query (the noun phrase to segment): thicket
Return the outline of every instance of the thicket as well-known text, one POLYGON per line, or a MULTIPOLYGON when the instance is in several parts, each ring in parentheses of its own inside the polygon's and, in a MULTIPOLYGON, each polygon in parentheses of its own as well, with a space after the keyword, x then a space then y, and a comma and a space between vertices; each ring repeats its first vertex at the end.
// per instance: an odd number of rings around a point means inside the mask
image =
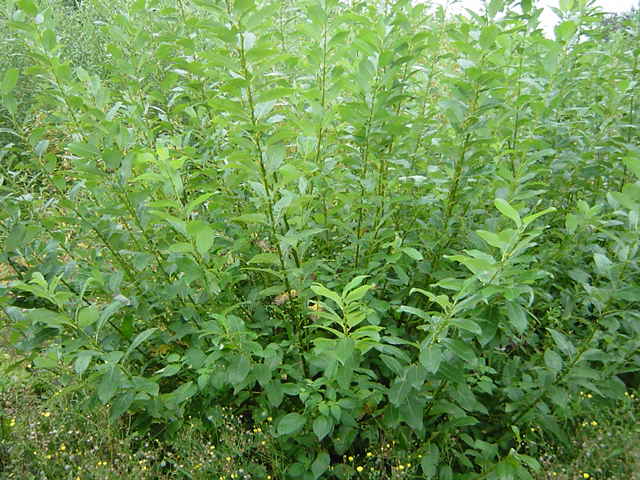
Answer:
MULTIPOLYGON (((528 478, 538 462, 521 451, 523 432, 533 429, 549 442, 567 442, 565 430, 575 416, 578 392, 586 392, 604 406, 622 398, 640 368, 639 274, 640 152, 638 145, 639 21, 632 15, 613 31, 602 27, 602 15, 585 0, 561 0, 555 39, 545 38, 539 27, 540 10, 530 1, 488 1, 483 15, 449 18, 443 9, 405 1, 122 0, 116 7, 87 0, 72 8, 31 0, 7 1, 2 12, 1 164, 1 259, 13 280, 0 286, 4 325, 22 361, 60 373, 65 392, 88 386, 93 393, 87 404, 109 404, 113 422, 125 419, 138 431, 177 436, 186 418, 218 418, 227 406, 251 428, 270 417, 288 478, 349 478, 360 473, 342 455, 358 455, 387 442, 421 455, 422 478, 528 478)), ((255 465, 254 476, 286 475, 269 464, 255 465)), ((380 464, 379 472, 391 475, 393 465, 380 464)))

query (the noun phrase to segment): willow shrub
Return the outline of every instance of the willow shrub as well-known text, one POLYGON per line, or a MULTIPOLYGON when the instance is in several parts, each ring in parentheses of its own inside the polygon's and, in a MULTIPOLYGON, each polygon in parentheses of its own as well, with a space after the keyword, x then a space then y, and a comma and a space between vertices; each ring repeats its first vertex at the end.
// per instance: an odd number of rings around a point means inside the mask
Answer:
POLYGON ((523 429, 540 428, 547 441, 566 442, 565 430, 576 413, 575 393, 586 390, 603 405, 621 397, 640 364, 638 236, 640 156, 638 146, 638 22, 632 18, 613 33, 600 29, 600 14, 583 0, 561 2, 554 41, 538 29, 540 10, 530 1, 490 1, 483 15, 452 18, 425 3, 249 0, 134 1, 109 14, 98 2, 82 2, 82 10, 101 17, 89 23, 99 37, 87 44, 88 57, 68 47, 75 39, 52 10, 29 0, 7 1, 3 21, 22 51, 20 68, 6 68, 1 86, 4 133, 12 138, 4 157, 25 159, 3 171, 2 198, 3 259, 14 280, 0 290, 6 321, 17 349, 40 369, 76 371, 72 381, 93 388, 92 402, 110 405, 112 420, 126 415, 140 431, 176 432, 187 415, 206 416, 221 406, 231 407, 251 424, 273 416, 273 434, 289 460, 289 478, 349 477, 357 472, 339 459, 393 438, 401 448, 421 453, 424 478, 527 478, 538 463, 519 449, 523 429), (29 106, 13 94, 25 81, 35 90, 29 106), (38 121, 19 121, 26 108, 38 121))

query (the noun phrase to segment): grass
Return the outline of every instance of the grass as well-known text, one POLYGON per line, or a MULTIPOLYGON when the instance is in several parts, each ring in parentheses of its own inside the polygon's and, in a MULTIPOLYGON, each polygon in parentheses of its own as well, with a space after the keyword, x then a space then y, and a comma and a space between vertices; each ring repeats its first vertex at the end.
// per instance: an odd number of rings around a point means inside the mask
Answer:
MULTIPOLYGON (((107 407, 92 403, 81 387, 71 383, 72 375, 66 376, 64 369, 52 371, 24 362, 7 373, 7 368, 16 358, 4 339, 4 346, 0 346, 0 368, 3 372, 0 382, 0 480, 60 479, 105 480, 126 478, 147 479, 283 479, 287 465, 278 453, 277 444, 271 433, 271 418, 265 417, 262 423, 249 428, 246 421, 223 409, 213 410, 203 419, 190 419, 171 441, 137 436, 128 421, 110 422, 107 407)), ((637 393, 630 393, 614 407, 602 410, 594 404, 588 394, 583 394, 584 414, 570 435, 571 444, 568 448, 551 447, 535 428, 523 437, 523 449, 539 458, 543 466, 538 480, 611 479, 640 480, 640 398, 637 393)), ((368 452, 364 458, 347 457, 339 461, 353 472, 353 478, 420 478, 419 459, 395 450, 393 444, 383 445, 375 452, 368 452)))
POLYGON ((586 405, 584 416, 571 433, 571 447, 564 449, 555 449, 541 456, 544 472, 540 479, 570 480, 577 479, 621 479, 636 480, 640 478, 640 398, 637 392, 625 394, 625 399, 613 408, 605 409, 590 407, 589 394, 582 394, 586 405))

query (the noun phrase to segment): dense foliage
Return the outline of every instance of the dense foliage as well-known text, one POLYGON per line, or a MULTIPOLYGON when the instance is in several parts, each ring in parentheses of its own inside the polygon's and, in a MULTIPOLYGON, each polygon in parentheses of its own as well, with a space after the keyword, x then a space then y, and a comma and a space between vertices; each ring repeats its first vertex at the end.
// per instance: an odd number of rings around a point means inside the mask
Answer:
MULTIPOLYGON (((564 428, 573 419, 579 390, 606 404, 622 398, 640 369, 640 295, 639 278, 640 150, 638 144, 639 21, 632 15, 617 29, 602 28, 601 15, 584 0, 561 0, 554 41, 541 34, 535 2, 491 0, 482 15, 449 18, 443 9, 405 1, 265 0, 121 1, 117 9, 88 0, 68 9, 31 0, 7 1, 4 10, 0 127, 2 260, 12 280, 0 285, 0 301, 15 348, 37 367, 61 372, 71 365, 76 375, 64 382, 92 387, 91 402, 110 405, 112 421, 126 417, 140 430, 175 436, 186 417, 215 418, 228 406, 250 426, 271 417, 288 478, 348 478, 360 473, 341 456, 359 454, 392 439, 402 449, 421 453, 423 478, 527 478, 538 462, 520 450, 525 428, 551 441, 567 442, 564 428)), ((255 476, 285 475, 270 465, 256 465, 255 476)))

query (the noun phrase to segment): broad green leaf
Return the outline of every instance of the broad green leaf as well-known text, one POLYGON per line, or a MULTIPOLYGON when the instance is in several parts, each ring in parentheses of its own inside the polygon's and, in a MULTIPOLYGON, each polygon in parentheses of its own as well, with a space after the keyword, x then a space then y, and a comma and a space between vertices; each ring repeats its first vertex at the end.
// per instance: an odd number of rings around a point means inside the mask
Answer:
POLYGON ((601 275, 605 276, 609 276, 611 274, 611 270, 613 265, 612 261, 605 255, 600 253, 595 253, 593 256, 596 267, 597 272, 601 275))
POLYGON ((302 430, 306 422, 306 418, 298 413, 289 413, 280 419, 278 423, 277 430, 278 435, 291 435, 297 433, 302 430))
POLYGON ((133 386, 136 391, 145 393, 152 397, 157 397, 159 393, 159 385, 156 381, 146 378, 138 376, 134 376, 131 380, 133 386))
POLYGON ((491 24, 486 26, 482 28, 479 40, 480 45, 484 48, 487 49, 491 48, 496 38, 500 32, 500 30, 495 24, 491 24))
POLYGON ((481 335, 482 331, 481 327, 477 323, 472 320, 468 319, 454 319, 451 323, 452 326, 468 331, 477 335, 481 335))
POLYGON ((342 299, 338 294, 328 289, 320 284, 312 284, 311 289, 316 295, 321 296, 328 298, 332 300, 341 308, 343 307, 342 299))
POLYGON ((557 25, 554 30, 556 35, 556 38, 562 42, 567 41, 573 37, 577 30, 577 25, 574 21, 568 20, 557 25))
POLYGON ((525 227, 532 223, 533 221, 542 216, 547 214, 548 213, 555 212, 557 208, 553 207, 551 207, 544 210, 527 216, 523 219, 523 223, 525 227))
POLYGON ((202 221, 192 221, 187 224, 187 231, 194 241, 196 246, 196 249, 200 255, 205 255, 211 248, 214 242, 216 234, 214 230, 206 223, 202 221))
POLYGON ((200 195, 196 198, 188 203, 184 210, 187 212, 191 212, 194 210, 203 203, 207 201, 210 197, 214 195, 213 193, 209 192, 210 193, 205 193, 200 195))
POLYGON ((78 314, 78 326, 83 329, 89 326, 94 324, 98 319, 100 315, 100 311, 96 307, 92 305, 81 309, 78 314))
POLYGON ((411 258, 417 261, 422 261, 424 258, 422 254, 417 250, 415 248, 409 247, 403 247, 401 251, 411 258))
POLYGON ((120 386, 121 376, 119 369, 116 365, 110 365, 97 386, 97 393, 98 397, 103 404, 107 404, 113 397, 120 386))
POLYGON ((267 396, 268 401, 272 406, 277 407, 281 404, 284 398, 284 392, 281 384, 279 380, 271 380, 265 387, 265 392, 267 396))
POLYGON ((172 363, 168 365, 155 372, 155 375, 159 375, 161 377, 170 377, 176 375, 181 369, 181 365, 177 363, 172 363))
POLYGON ((40 308, 42 309, 34 309, 26 312, 26 316, 34 323, 43 323, 50 327, 62 329, 64 325, 73 326, 66 314, 52 311, 40 308))
POLYGON ((157 327, 153 327, 145 330, 137 335, 134 339, 131 344, 128 348, 123 358, 124 359, 134 350, 141 344, 153 335, 158 329, 157 327))
POLYGON ((83 158, 88 158, 102 155, 99 149, 93 145, 86 143, 70 143, 67 148, 73 154, 83 158))
POLYGON ((433 344, 423 347, 420 352, 419 357, 420 362, 425 369, 430 373, 435 374, 438 370, 440 366, 442 359, 442 351, 438 345, 433 344))
POLYGON ((398 311, 408 313, 417 316, 422 319, 428 322, 432 321, 431 320, 431 315, 430 315, 426 312, 418 308, 413 307, 404 305, 403 305, 399 307, 398 311))
POLYGON ((251 369, 251 362, 247 355, 240 354, 242 355, 238 355, 228 368, 228 378, 230 383, 235 386, 243 382, 249 373, 251 369))
POLYGON ((423 475, 426 480, 437 478, 436 477, 440 460, 440 452, 438 446, 431 443, 427 446, 420 462, 423 475))
POLYGON ((116 397, 113 401, 111 406, 110 415, 110 419, 112 422, 116 420, 126 412, 132 404, 135 397, 135 392, 124 392, 116 397))
POLYGON ((505 200, 501 198, 497 198, 494 203, 497 209, 505 216, 513 221, 519 229, 521 227, 522 223, 520 216, 516 210, 505 200))
POLYGON ((562 369, 563 363, 562 359, 560 355, 554 351, 550 349, 545 351, 544 358, 545 364, 551 371, 555 373, 559 373, 562 369))
POLYGON ((35 17, 38 13, 38 9, 36 5, 33 1, 34 0, 18 0, 17 5, 20 9, 24 11, 29 15, 35 17))
POLYGON ((515 302, 506 302, 506 308, 510 323, 519 334, 523 333, 527 330, 528 326, 528 315, 526 311, 519 303, 515 302))
POLYGON ((319 441, 323 439, 331 432, 333 426, 333 422, 328 416, 320 415, 314 420, 313 425, 313 430, 319 441))
POLYGON ((363 285, 351 291, 344 300, 346 304, 349 304, 360 300, 374 287, 371 285, 363 285))
POLYGON ((633 155, 628 155, 622 158, 625 164, 640 180, 640 154, 633 155))
POLYGON ((439 104, 440 108, 444 111, 444 113, 451 123, 452 125, 457 126, 463 123, 465 118, 467 107, 459 101, 454 99, 446 99, 440 101, 439 104))
POLYGON ((408 395, 411 391, 413 387, 412 387, 411 383, 407 380, 406 376, 396 378, 396 379, 391 386, 388 394, 389 402, 398 407, 404 404, 408 395))
POLYGON ((249 224, 268 224, 268 220, 266 215, 261 213, 251 213, 249 214, 244 214, 233 218, 233 221, 249 224))
POLYGON ((17 84, 18 79, 19 75, 19 71, 15 68, 8 68, 5 72, 2 82, 0 85, 0 95, 6 95, 10 94, 17 84))
POLYGON ((564 12, 568 12, 572 9, 574 4, 574 0, 559 0, 559 5, 560 9, 564 12))
POLYGON ((312 471, 314 479, 320 478, 328 469, 330 465, 331 461, 329 454, 324 451, 320 451, 317 455, 314 461, 311 466, 312 471))
POLYGON ((443 343, 445 343, 453 353, 454 353, 461 359, 466 362, 471 363, 475 363, 477 359, 474 349, 468 344, 460 340, 448 338, 443 340, 443 343))
POLYGON ((342 297, 344 297, 351 291, 361 285, 361 284, 365 279, 369 277, 369 275, 359 275, 355 277, 354 277, 344 288, 342 292, 342 297))
POLYGON ((500 249, 502 251, 506 250, 509 244, 509 239, 504 239, 501 235, 491 232, 483 230, 477 230, 476 233, 486 242, 490 245, 500 249))
POLYGON ((401 409, 401 419, 411 427, 415 431, 420 432, 424 430, 424 413, 425 403, 415 392, 411 392, 407 397, 404 405, 401 409))
POLYGON ((562 353, 568 356, 572 356, 575 352, 575 348, 568 338, 563 334, 556 330, 549 328, 547 328, 553 339, 556 344, 562 353))
POLYGON ((277 253, 268 252, 266 253, 260 253, 251 258, 247 263, 250 264, 258 263, 265 264, 276 265, 280 265, 280 258, 277 253))
POLYGON ((74 369, 77 374, 82 375, 87 369, 91 361, 92 357, 98 355, 98 352, 90 350, 82 350, 77 354, 76 359, 74 363, 74 369))

